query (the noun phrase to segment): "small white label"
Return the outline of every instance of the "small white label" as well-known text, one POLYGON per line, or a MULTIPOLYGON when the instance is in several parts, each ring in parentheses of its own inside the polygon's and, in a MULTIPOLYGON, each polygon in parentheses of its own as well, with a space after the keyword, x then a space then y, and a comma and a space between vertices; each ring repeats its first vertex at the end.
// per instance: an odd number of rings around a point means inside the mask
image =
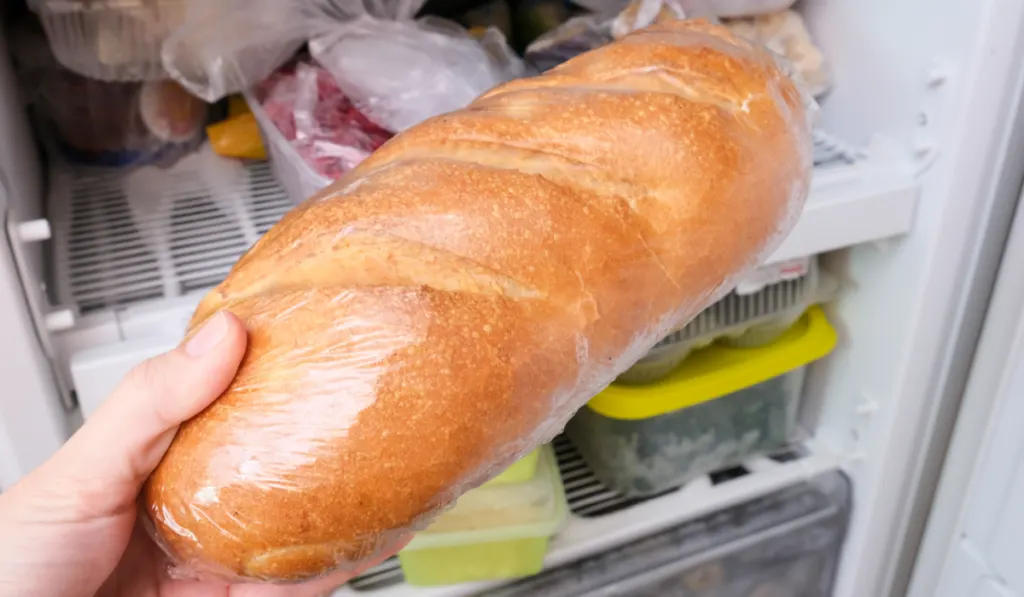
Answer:
POLYGON ((795 280, 808 274, 810 267, 810 257, 803 257, 759 267, 736 285, 735 292, 740 295, 748 295, 758 292, 767 286, 784 281, 795 280))

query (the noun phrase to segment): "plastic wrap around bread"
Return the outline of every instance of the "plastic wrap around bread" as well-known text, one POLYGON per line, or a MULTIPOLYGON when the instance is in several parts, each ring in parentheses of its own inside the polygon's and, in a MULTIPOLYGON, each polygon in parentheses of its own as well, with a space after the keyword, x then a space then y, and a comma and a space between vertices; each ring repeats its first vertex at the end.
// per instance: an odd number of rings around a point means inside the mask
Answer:
POLYGON ((250 345, 235 379, 218 401, 182 427, 145 489, 144 504, 157 538, 184 574, 250 580, 297 581, 338 569, 355 571, 394 551, 462 493, 481 484, 560 432, 572 414, 662 338, 721 296, 767 255, 790 230, 808 193, 812 160, 808 99, 766 52, 705 21, 663 23, 577 57, 539 77, 513 81, 489 91, 463 110, 432 118, 395 137, 340 180, 297 207, 260 239, 195 311, 191 331, 220 309, 233 311, 247 327, 250 345))

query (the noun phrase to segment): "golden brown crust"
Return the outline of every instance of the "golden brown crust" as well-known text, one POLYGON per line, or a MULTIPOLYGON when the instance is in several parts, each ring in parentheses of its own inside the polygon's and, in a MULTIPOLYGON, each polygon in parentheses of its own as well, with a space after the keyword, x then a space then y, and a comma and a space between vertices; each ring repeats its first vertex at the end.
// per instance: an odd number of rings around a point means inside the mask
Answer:
POLYGON ((348 176, 290 213, 244 256, 223 283, 206 297, 193 317, 193 329, 214 311, 229 308, 248 326, 250 346, 234 383, 214 405, 185 424, 148 484, 144 501, 161 540, 185 566, 252 579, 295 580, 358 564, 395 544, 438 508, 556 434, 574 410, 670 328, 696 313, 732 276, 750 266, 776 241, 807 193, 810 140, 798 92, 766 55, 707 23, 677 22, 657 26, 575 59, 544 76, 502 85, 461 111, 430 120, 399 135, 348 176))

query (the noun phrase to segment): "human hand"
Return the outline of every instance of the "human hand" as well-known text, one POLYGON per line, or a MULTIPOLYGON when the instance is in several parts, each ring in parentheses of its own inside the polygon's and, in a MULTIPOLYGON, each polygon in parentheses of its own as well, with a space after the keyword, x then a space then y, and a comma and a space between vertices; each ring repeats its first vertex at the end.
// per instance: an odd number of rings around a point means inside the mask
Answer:
POLYGON ((332 575, 304 585, 230 585, 226 583, 174 580, 168 577, 162 552, 143 531, 137 520, 137 499, 144 482, 162 458, 181 423, 203 410, 229 386, 245 351, 246 333, 237 317, 220 312, 177 348, 137 366, 98 410, 51 459, 0 496, 0 596, 67 597, 313 597, 339 586, 352 575, 332 575))

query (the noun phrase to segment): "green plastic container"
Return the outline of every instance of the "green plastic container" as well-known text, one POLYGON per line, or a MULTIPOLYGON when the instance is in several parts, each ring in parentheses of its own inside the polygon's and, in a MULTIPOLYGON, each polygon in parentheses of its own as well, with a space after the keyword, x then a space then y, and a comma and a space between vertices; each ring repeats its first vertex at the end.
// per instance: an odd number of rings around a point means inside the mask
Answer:
POLYGON ((553 451, 547 445, 538 451, 535 476, 526 482, 484 486, 465 494, 453 509, 440 516, 431 527, 417 535, 411 543, 399 553, 399 560, 407 583, 414 586, 434 586, 479 581, 517 578, 535 574, 542 569, 550 538, 559 531, 567 520, 568 508, 553 451))
POLYGON ((514 483, 524 482, 534 478, 541 453, 541 448, 537 448, 514 464, 496 477, 487 482, 484 486, 493 486, 514 483))

